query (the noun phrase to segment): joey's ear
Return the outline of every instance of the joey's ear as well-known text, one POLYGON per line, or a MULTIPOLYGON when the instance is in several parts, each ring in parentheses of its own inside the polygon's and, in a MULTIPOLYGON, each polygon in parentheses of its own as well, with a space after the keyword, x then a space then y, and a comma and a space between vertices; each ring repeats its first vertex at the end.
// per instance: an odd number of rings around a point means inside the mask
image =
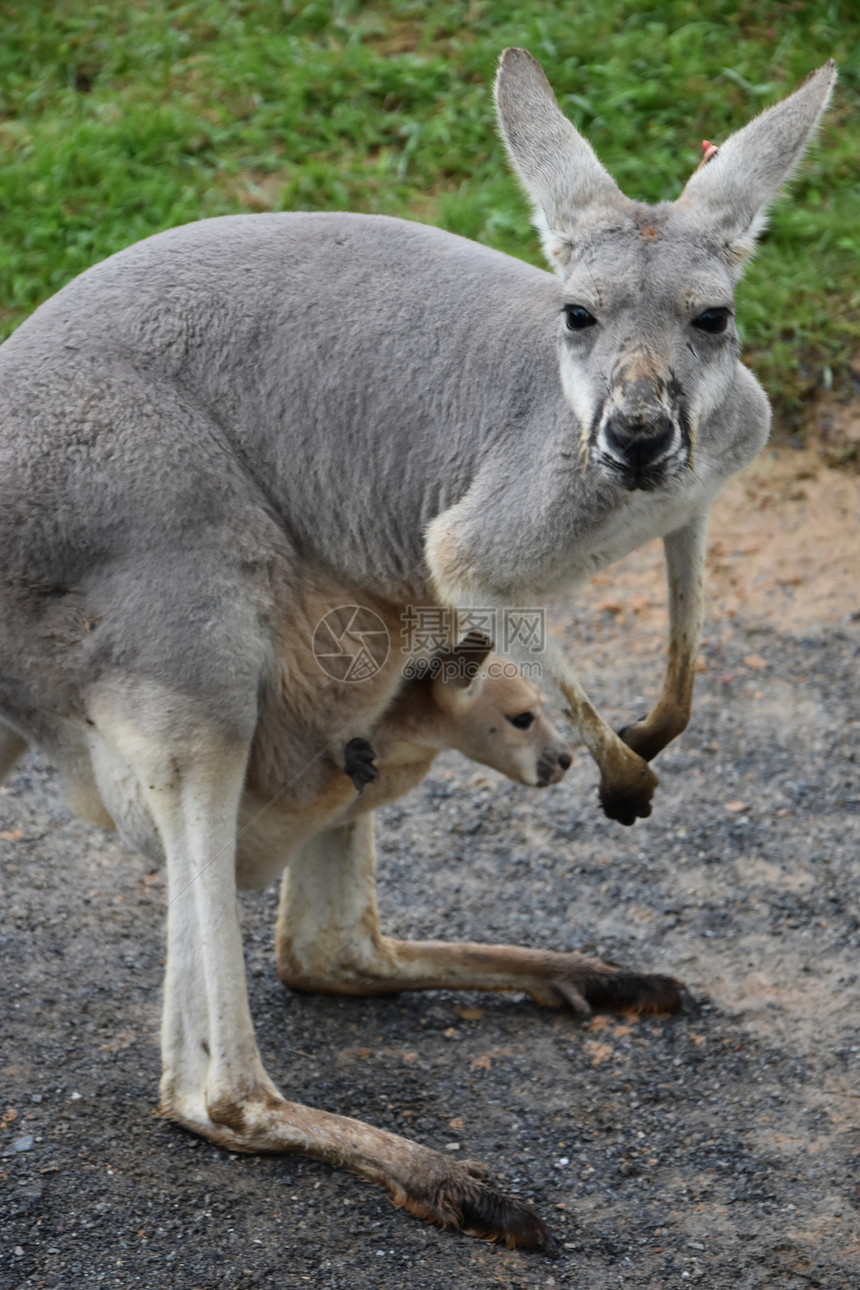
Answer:
POLYGON ((432 693, 434 701, 440 710, 452 716, 463 716, 477 700, 483 689, 485 676, 480 667, 494 648, 492 642, 480 632, 473 630, 451 651, 441 658, 439 671, 432 682, 432 693))
POLYGON ((766 210, 800 160, 829 101, 838 74, 832 59, 808 77, 802 87, 783 101, 765 111, 721 145, 717 153, 694 173, 675 206, 679 216, 706 234, 717 233, 723 244, 723 255, 730 272, 738 279, 759 235, 766 226, 766 210))
POLYGON ((551 268, 563 272, 586 224, 593 223, 603 207, 609 215, 628 203, 617 185, 599 161, 591 147, 561 111, 540 64, 524 49, 508 48, 501 56, 495 89, 496 107, 500 130, 512 164, 532 204, 535 223, 551 268))

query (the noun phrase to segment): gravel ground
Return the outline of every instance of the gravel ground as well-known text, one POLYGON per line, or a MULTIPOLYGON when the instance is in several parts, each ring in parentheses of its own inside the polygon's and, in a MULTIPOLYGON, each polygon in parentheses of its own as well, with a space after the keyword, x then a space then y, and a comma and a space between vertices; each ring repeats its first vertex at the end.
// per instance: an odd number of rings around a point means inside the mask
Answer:
MULTIPOLYGON (((676 972, 691 988, 691 1006, 677 1018, 575 1018, 511 997, 440 993, 363 1001, 293 996, 278 983, 271 950, 276 891, 241 897, 251 1000, 266 1065, 289 1095, 485 1161, 504 1188, 533 1202, 550 1223, 554 1244, 546 1255, 512 1252, 428 1227, 392 1207, 381 1190, 305 1159, 233 1156, 157 1118, 158 1034, 163 948, 164 878, 116 840, 69 817, 49 766, 32 756, 0 792, 3 987, 0 1062, 0 1287, 198 1289, 221 1287, 425 1288, 671 1286, 852 1290, 860 1283, 860 1083, 858 1079, 860 810, 856 762, 860 625, 842 606, 825 621, 710 616, 693 725, 658 761, 662 784, 653 818, 628 831, 608 824, 595 809, 594 766, 581 754, 563 784, 539 794, 454 759, 440 761, 415 795, 383 811, 379 831, 382 924, 401 935, 483 938, 594 952, 635 967, 676 972)), ((640 715, 658 684, 658 623, 607 603, 600 583, 574 607, 557 607, 579 669, 600 707, 618 723, 640 715)), ((653 586, 653 555, 618 575, 626 597, 653 586)))

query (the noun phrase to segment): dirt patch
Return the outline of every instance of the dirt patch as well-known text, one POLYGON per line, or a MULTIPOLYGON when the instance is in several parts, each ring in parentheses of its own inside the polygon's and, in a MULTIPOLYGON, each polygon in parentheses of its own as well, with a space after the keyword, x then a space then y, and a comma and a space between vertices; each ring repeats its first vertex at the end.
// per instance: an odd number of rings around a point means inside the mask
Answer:
MULTIPOLYGON (((812 409, 809 417, 810 435, 819 446, 824 459, 831 465, 856 471, 860 468, 860 414, 857 398, 846 403, 835 400, 831 397, 822 397, 812 409)), ((860 359, 849 368, 852 385, 855 392, 860 391, 860 359)))
MULTIPOLYGON (((771 447, 725 487, 713 509, 709 533, 706 590, 709 631, 720 636, 739 615, 748 631, 768 628, 794 636, 846 622, 859 613, 858 574, 860 567, 860 476, 829 464, 821 440, 803 448, 771 447)), ((588 615, 594 628, 621 635, 624 649, 647 655, 663 648, 667 624, 662 544, 654 541, 595 577, 576 596, 576 622, 588 615)), ((769 666, 769 660, 750 652, 744 665, 752 672, 769 666)), ((561 605, 559 634, 564 635, 571 622, 561 605)), ((707 668, 709 639, 706 634, 700 668, 707 668)), ((852 423, 860 426, 860 412, 854 411, 852 423)))

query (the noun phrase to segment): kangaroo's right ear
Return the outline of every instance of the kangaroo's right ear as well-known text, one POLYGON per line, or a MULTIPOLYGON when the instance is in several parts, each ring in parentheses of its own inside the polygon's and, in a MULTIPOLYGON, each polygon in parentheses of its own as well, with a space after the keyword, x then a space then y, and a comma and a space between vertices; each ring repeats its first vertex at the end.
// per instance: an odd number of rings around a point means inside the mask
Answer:
POLYGON ((481 632, 472 630, 455 648, 441 658, 441 667, 432 684, 432 697, 438 708, 450 716, 461 717, 470 709, 480 696, 485 678, 481 666, 493 649, 493 643, 481 632))
POLYGON ((756 239, 766 226, 766 210, 800 160, 829 101, 838 75, 832 60, 811 74, 798 91, 764 112, 718 147, 718 151, 692 175, 675 207, 704 234, 718 234, 725 263, 735 278, 739 278, 745 263, 754 250, 756 239))
POLYGON ((627 199, 598 160, 592 148, 561 111, 540 64, 524 49, 508 48, 501 56, 495 89, 496 107, 500 130, 512 164, 532 204, 535 224, 552 269, 563 272, 586 223, 592 223, 600 207, 627 205, 627 199))

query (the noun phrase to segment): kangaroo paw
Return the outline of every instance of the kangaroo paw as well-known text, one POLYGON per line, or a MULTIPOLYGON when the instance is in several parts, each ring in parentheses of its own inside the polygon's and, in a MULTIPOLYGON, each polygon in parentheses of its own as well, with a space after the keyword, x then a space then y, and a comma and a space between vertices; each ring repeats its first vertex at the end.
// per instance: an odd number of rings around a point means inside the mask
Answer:
POLYGON ((647 736, 651 733, 647 730, 648 714, 645 714, 636 721, 629 723, 616 731, 622 741, 645 760, 650 761, 652 756, 656 755, 656 749, 652 750, 651 741, 647 736))
POLYGON ((625 782, 602 779, 599 788, 599 799, 604 813, 610 820, 614 820, 626 826, 632 826, 638 818, 646 818, 651 815, 652 808, 651 799, 659 780, 652 770, 643 761, 638 779, 632 782, 625 782))
POLYGON ((685 719, 674 721, 663 719, 653 720, 646 716, 638 721, 630 724, 617 731, 619 738, 645 761, 649 762, 683 731, 686 723, 685 719))
POLYGON ((367 740, 357 737, 349 741, 344 750, 344 771, 351 779, 358 793, 361 794, 366 785, 378 779, 379 773, 374 763, 376 756, 375 751, 367 740))

